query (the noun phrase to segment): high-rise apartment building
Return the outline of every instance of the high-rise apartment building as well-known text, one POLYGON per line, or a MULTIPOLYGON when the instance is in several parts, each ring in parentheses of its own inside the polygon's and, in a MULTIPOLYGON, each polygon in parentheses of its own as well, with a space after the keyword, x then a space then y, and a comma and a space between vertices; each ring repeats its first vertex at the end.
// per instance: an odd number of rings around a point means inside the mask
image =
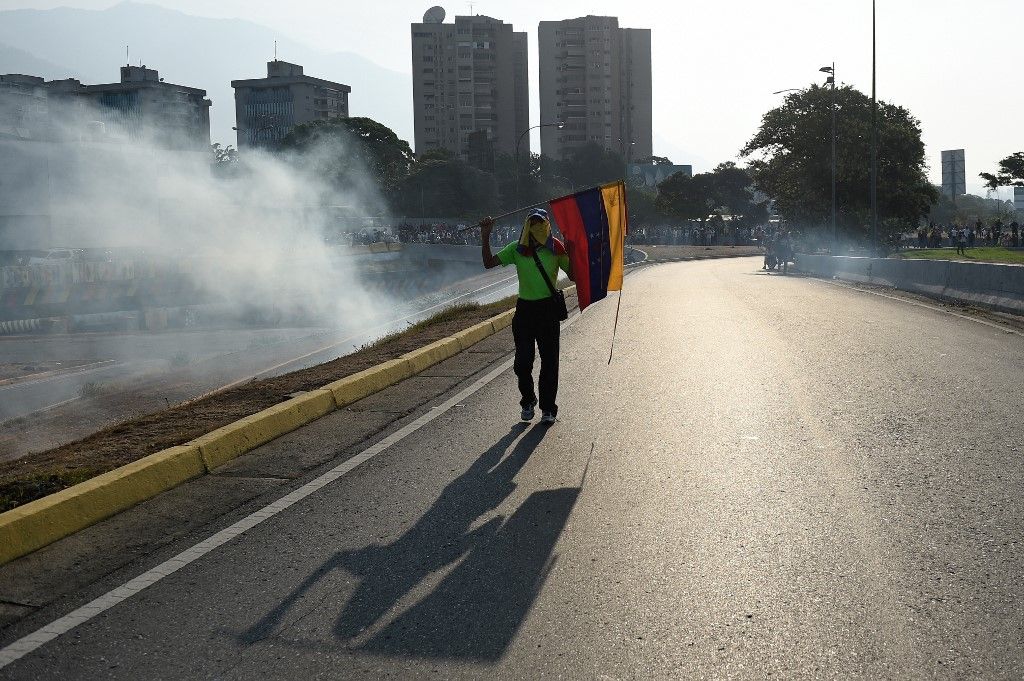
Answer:
MULTIPOLYGON (((434 7, 424 18, 424 22, 412 24, 413 91, 415 126, 415 152, 421 153, 434 149, 446 149, 461 158, 479 165, 486 165, 496 152, 514 155, 518 138, 529 126, 528 61, 526 32, 514 32, 512 25, 486 16, 456 16, 454 23, 443 23, 444 11, 434 7)), ((525 156, 529 153, 529 138, 523 140, 519 152, 525 156)))
POLYGON ((275 60, 267 63, 267 78, 235 80, 230 83, 235 90, 237 149, 272 145, 288 134, 297 124, 348 116, 351 86, 305 75, 301 65, 275 60))
POLYGON ((575 19, 540 22, 538 35, 540 68, 540 102, 542 123, 565 123, 561 128, 550 126, 541 128, 542 153, 557 159, 565 159, 575 148, 594 142, 621 155, 629 163, 653 156, 652 122, 651 31, 647 29, 619 29, 617 17, 588 16, 575 19))

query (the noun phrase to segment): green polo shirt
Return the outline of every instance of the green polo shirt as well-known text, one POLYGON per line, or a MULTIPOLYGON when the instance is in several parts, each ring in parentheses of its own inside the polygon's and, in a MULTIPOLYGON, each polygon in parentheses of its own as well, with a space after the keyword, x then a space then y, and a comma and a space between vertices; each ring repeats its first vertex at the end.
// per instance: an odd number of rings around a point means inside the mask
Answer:
MULTIPOLYGON (((518 277, 519 287, 518 295, 521 300, 538 300, 551 297, 551 293, 543 277, 537 267, 533 255, 524 255, 518 252, 518 242, 512 242, 503 248, 496 256, 503 266, 515 265, 518 277)), ((537 251, 538 256, 553 285, 557 286, 557 276, 559 267, 570 275, 570 263, 567 255, 556 256, 548 247, 540 247, 537 251)))

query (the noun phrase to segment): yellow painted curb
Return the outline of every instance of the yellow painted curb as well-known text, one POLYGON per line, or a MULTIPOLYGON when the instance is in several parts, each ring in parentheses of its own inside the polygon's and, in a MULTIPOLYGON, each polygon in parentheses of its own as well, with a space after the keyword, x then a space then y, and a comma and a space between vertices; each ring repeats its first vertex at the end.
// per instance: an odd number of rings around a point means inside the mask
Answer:
POLYGON ((188 444, 163 450, 68 488, 0 514, 0 565, 76 532, 191 479, 205 474, 206 470, 196 445, 188 444))
POLYGON ((32 552, 225 464, 243 454, 341 407, 346 406, 408 378, 452 356, 510 325, 514 311, 510 310, 403 356, 349 376, 217 429, 188 443, 158 452, 74 486, 0 514, 0 565, 32 552))
POLYGON ((454 338, 458 340, 459 344, 461 350, 465 350, 495 333, 493 325, 489 319, 484 321, 455 334, 454 338))
POLYGON ((514 310, 510 310, 491 318, 491 323, 495 333, 504 329, 511 325, 514 314, 514 310))
POLYGON ((411 365, 414 375, 438 363, 455 355, 462 349, 456 337, 452 336, 437 341, 402 356, 411 365))
POLYGON ((320 417, 334 410, 335 406, 333 394, 330 390, 318 389, 273 406, 240 420, 217 429, 192 441, 199 449, 206 468, 211 471, 247 452, 320 417))
POLYGON ((340 408, 347 406, 413 375, 412 367, 406 359, 395 359, 356 373, 326 385, 324 388, 332 392, 336 406, 340 408))

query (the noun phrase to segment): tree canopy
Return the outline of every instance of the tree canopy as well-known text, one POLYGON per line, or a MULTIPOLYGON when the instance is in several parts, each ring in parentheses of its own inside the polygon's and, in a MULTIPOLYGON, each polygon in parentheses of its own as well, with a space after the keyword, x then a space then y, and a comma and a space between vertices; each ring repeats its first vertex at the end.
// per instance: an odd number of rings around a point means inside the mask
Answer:
MULTIPOLYGON (((788 95, 783 105, 766 113, 757 132, 741 151, 742 156, 751 158, 750 167, 756 186, 776 201, 778 211, 792 221, 809 225, 827 225, 831 219, 831 149, 833 91, 814 84, 810 88, 788 95)), ((925 151, 919 122, 906 108, 879 101, 878 201, 880 224, 884 230, 895 231, 915 227, 937 199, 937 193, 926 177, 925 151)), ((842 86, 835 91, 837 118, 837 194, 839 227, 847 234, 865 236, 870 222, 870 184, 872 105, 870 98, 850 86, 842 86)))
POLYGON ((341 189, 363 187, 367 173, 381 191, 388 193, 394 190, 408 173, 415 159, 410 146, 388 127, 369 118, 354 117, 350 118, 334 118, 301 124, 292 129, 279 143, 278 150, 298 152, 318 165, 318 172, 341 189))
POLYGON ((625 174, 625 162, 622 156, 605 148, 596 142, 590 142, 573 150, 567 158, 563 160, 551 161, 548 165, 553 166, 554 174, 568 179, 578 188, 591 187, 624 178, 625 174))
POLYGON ((980 173, 980 177, 986 180, 985 185, 992 190, 1002 186, 1024 186, 1024 152, 1017 152, 1005 158, 1000 161, 997 173, 980 173))
POLYGON ((398 185, 396 195, 396 207, 406 215, 421 217, 478 217, 492 211, 498 202, 498 190, 494 175, 480 170, 444 150, 431 150, 420 157, 409 174, 398 185))
POLYGON ((727 162, 719 165, 711 172, 689 176, 684 173, 676 173, 659 184, 655 206, 664 213, 685 220, 698 220, 704 222, 713 217, 723 220, 727 214, 737 226, 754 226, 765 222, 768 218, 766 205, 755 198, 752 178, 748 170, 727 162))

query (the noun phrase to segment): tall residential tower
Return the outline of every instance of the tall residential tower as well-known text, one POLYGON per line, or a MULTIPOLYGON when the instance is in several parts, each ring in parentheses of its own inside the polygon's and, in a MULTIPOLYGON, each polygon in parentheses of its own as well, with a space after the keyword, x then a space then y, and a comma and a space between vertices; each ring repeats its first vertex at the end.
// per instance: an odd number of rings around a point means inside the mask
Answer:
POLYGON ((563 128, 545 127, 541 129, 542 154, 558 159, 566 158, 575 148, 594 142, 621 155, 629 164, 653 155, 652 123, 651 33, 649 29, 619 29, 617 17, 587 16, 575 19, 539 22, 540 93, 541 123, 564 122, 563 128))
MULTIPOLYGON (((453 24, 444 23, 444 10, 437 7, 428 10, 423 22, 411 24, 415 134, 415 150, 418 154, 435 149, 444 149, 463 159, 482 167, 493 165, 494 152, 514 155, 518 138, 529 126, 528 63, 526 33, 513 31, 512 25, 486 16, 457 16, 453 24)), ((529 154, 529 138, 523 140, 520 153, 529 154)))

